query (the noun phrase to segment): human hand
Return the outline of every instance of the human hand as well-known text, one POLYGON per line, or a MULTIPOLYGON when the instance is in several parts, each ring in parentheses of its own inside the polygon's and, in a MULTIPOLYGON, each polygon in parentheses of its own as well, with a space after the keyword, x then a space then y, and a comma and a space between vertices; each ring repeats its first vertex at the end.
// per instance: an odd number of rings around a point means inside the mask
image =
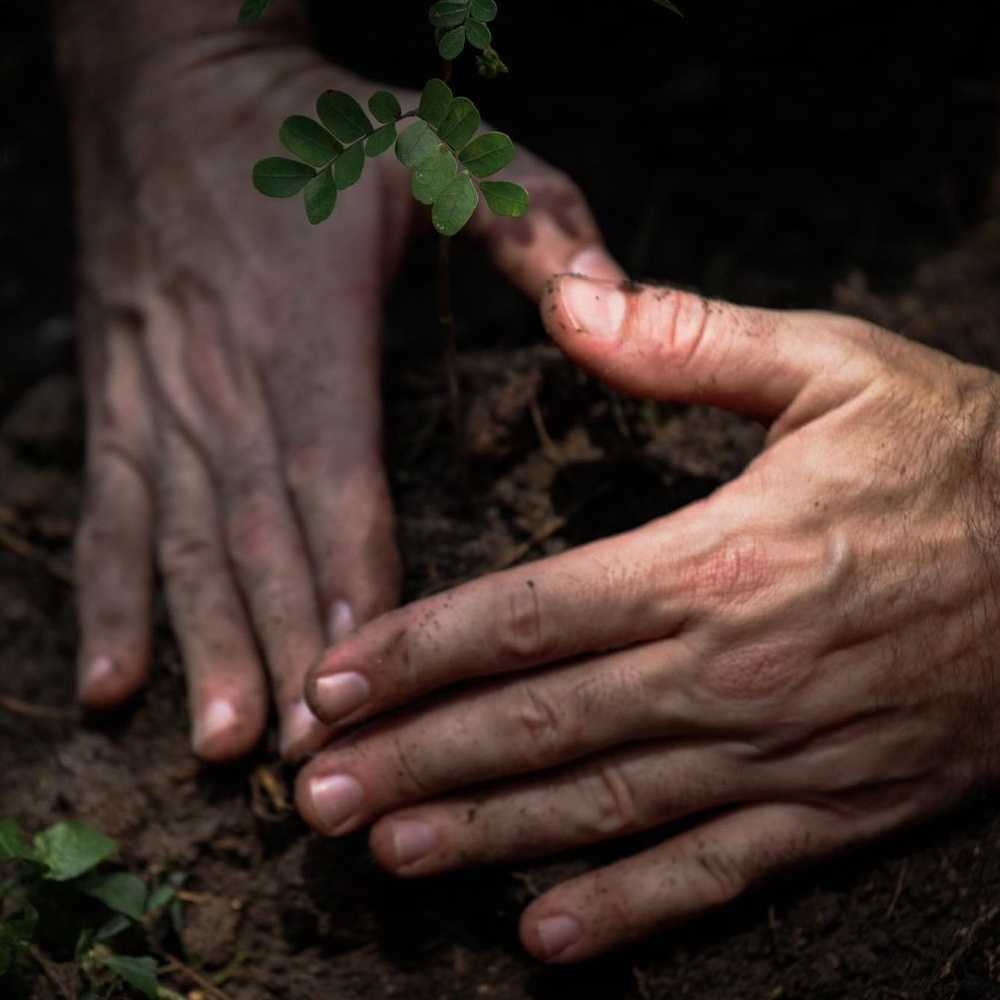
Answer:
POLYGON ((296 799, 307 821, 326 834, 340 835, 374 821, 370 844, 380 864, 407 877, 563 851, 690 818, 695 822, 656 846, 549 890, 529 906, 520 922, 523 943, 538 958, 559 963, 584 959, 727 902, 771 872, 862 841, 942 809, 996 774, 998 599, 998 377, 856 320, 819 313, 779 313, 731 306, 675 291, 562 277, 551 284, 541 309, 552 336, 573 360, 622 391, 645 397, 715 404, 750 414, 769 424, 766 451, 737 479, 702 501, 631 533, 461 587, 392 612, 328 653, 306 684, 310 705, 336 731, 369 723, 317 757, 301 772, 296 799))
MULTIPOLYGON (((369 164, 364 181, 342 199, 334 221, 310 230, 298 206, 266 202, 249 185, 251 164, 273 146, 277 125, 291 112, 309 109, 323 89, 340 86, 364 100, 375 88, 332 67, 308 47, 257 31, 209 32, 160 56, 124 90, 81 106, 75 124, 83 281, 80 327, 88 409, 87 499, 76 546, 82 633, 78 689, 84 704, 102 709, 119 703, 141 686, 149 666, 153 549, 159 564, 188 679, 195 751, 208 760, 228 759, 249 750, 263 731, 268 707, 268 672, 282 724, 281 751, 292 758, 321 746, 328 736, 302 699, 303 677, 325 646, 396 603, 399 572, 390 499, 380 456, 379 335, 383 294, 397 267, 416 217, 406 172, 389 156, 369 164)), ((547 277, 578 259, 595 274, 615 274, 612 264, 601 264, 600 237, 578 191, 564 178, 524 153, 516 166, 538 193, 538 206, 517 234, 481 217, 474 227, 515 282, 536 295, 547 277)))

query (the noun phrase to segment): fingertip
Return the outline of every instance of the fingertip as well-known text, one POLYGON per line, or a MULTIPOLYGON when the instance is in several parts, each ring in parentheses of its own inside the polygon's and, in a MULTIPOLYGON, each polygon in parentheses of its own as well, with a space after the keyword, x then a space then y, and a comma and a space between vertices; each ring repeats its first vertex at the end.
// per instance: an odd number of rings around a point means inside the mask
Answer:
POLYGON ((137 693, 143 686, 146 680, 146 667, 142 662, 129 664, 117 658, 102 654, 95 657, 86 657, 82 659, 78 672, 78 700, 85 708, 97 711, 107 711, 118 707, 137 693))
POLYGON ((522 915, 520 923, 520 938, 525 949, 535 958, 548 964, 568 964, 586 957, 582 952, 585 940, 585 927, 574 913, 532 905, 522 915))
POLYGON ((568 273, 598 281, 620 282, 625 281, 628 277, 626 273, 603 246, 589 246, 577 253, 570 262, 567 269, 568 273))
POLYGON ((301 698, 290 704, 282 714, 280 745, 280 752, 283 759, 291 763, 295 763, 322 748, 330 740, 331 732, 320 720, 308 705, 305 699, 301 698))
POLYGON ((195 711, 192 738, 192 749, 196 756, 207 763, 228 763, 249 753, 261 737, 265 722, 263 706, 239 707, 231 698, 217 697, 208 702, 204 708, 195 711))

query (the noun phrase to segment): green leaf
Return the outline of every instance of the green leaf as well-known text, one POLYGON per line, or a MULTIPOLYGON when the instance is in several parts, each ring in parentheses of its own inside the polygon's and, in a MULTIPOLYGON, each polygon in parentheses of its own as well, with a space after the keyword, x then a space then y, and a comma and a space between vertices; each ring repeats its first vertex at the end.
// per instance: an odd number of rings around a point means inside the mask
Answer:
POLYGON ((652 0, 654 2, 684 19, 684 15, 680 8, 674 4, 671 0, 652 0))
POLYGON ((9 819, 0 821, 0 862, 12 860, 37 860, 34 852, 25 839, 18 825, 15 821, 9 819))
POLYGON ((146 886, 141 879, 131 874, 118 872, 110 874, 93 873, 77 881, 75 885, 82 893, 99 900, 115 912, 137 921, 141 920, 145 912, 148 893, 146 886))
POLYGON ((343 147, 322 125, 307 116, 296 115, 285 120, 279 132, 279 138, 283 146, 291 153, 315 168, 321 168, 336 158, 343 151, 343 147))
POLYGON ((396 121, 402 114, 402 108, 399 101, 393 93, 383 90, 375 93, 369 100, 369 109, 376 120, 383 124, 396 121))
POLYGON ((516 155, 513 142, 507 135, 497 132, 488 132, 474 138, 463 150, 460 155, 462 163, 477 177, 488 177, 509 165, 516 155))
POLYGON ((431 24, 436 28, 452 28, 459 25, 464 25, 469 13, 469 0, 441 0, 431 6, 429 14, 431 24))
POLYGON ((527 190, 518 184, 505 181, 483 181, 480 187, 490 209, 497 215, 514 218, 519 218, 525 215, 530 205, 530 196, 527 190))
POLYGON ((368 156, 373 158, 382 155, 391 148, 397 137, 397 132, 395 122, 384 126, 373 133, 366 142, 365 149, 368 156))
POLYGON ((418 109, 418 116, 435 128, 439 127, 445 119, 453 103, 454 97, 452 90, 445 82, 438 79, 431 79, 426 85, 423 91, 418 109))
MULTIPOLYGON (((93 935, 93 941, 100 942, 110 940, 127 930, 133 926, 133 921, 125 916, 118 914, 111 918, 98 929, 93 935)), ((85 950, 89 950, 89 948, 78 948, 78 951, 85 950)))
POLYGON ((146 908, 146 913, 153 913, 161 909, 173 900, 177 892, 177 887, 168 882, 154 888, 147 901, 146 908))
POLYGON ((59 822, 48 829, 37 834, 34 839, 35 852, 38 859, 47 869, 46 878, 55 881, 68 881, 90 871, 117 851, 117 843, 92 827, 76 821, 59 822))
POLYGON ((258 20, 265 12, 273 0, 244 0, 241 6, 239 14, 239 22, 246 23, 258 20))
POLYGON ((476 20, 482 22, 490 22, 496 18, 498 11, 497 3, 493 0, 472 0, 470 9, 471 17, 476 20))
POLYGON ((472 138, 479 129, 481 122, 481 117, 479 111, 471 101, 463 97, 454 101, 445 120, 438 131, 441 138, 457 151, 461 150, 472 138))
POLYGON ((436 151, 422 161, 417 167, 413 175, 412 192, 415 199, 422 204, 431 205, 454 180, 458 173, 458 167, 454 154, 446 147, 439 146, 436 151))
POLYGON ((99 961, 107 968, 135 989, 154 1000, 158 997, 157 965, 154 959, 148 956, 139 958, 112 954, 99 956, 99 961))
POLYGON ((440 144, 440 138, 428 124, 422 121, 418 121, 409 127, 400 137, 396 145, 396 154, 400 161, 406 166, 412 169, 418 166, 421 161, 433 153, 440 144))
POLYGON ((474 47, 480 50, 485 50, 491 45, 492 39, 492 34, 488 26, 484 23, 470 19, 466 26, 466 31, 468 42, 474 47))
MULTIPOLYGON (((329 219, 336 207, 338 191, 333 175, 332 167, 328 167, 318 175, 305 187, 304 198, 307 217, 311 225, 317 225, 329 219)), ((175 890, 169 886, 160 888, 157 895, 158 905, 165 905, 175 894, 175 890), (165 895, 165 889, 169 889, 169 895, 165 895)))
POLYGON ((258 191, 269 197, 282 198, 292 197, 300 192, 316 175, 316 171, 306 164, 280 157, 272 157, 260 161, 255 165, 253 173, 253 182, 258 191))
POLYGON ((479 204, 479 194, 474 183, 465 173, 455 179, 435 200, 432 212, 433 225, 440 234, 446 236, 453 236, 462 230, 471 218, 479 204))
POLYGON ((447 31, 442 35, 438 46, 441 57, 447 61, 454 61, 462 54, 466 45, 466 30, 464 24, 447 31))
POLYGON ((337 91, 327 91, 319 97, 317 104, 317 112, 322 123, 342 143, 349 144, 367 136, 374 130, 362 106, 348 93, 337 91))
POLYGON ((335 180, 337 189, 342 191, 356 184, 362 176, 366 160, 365 143, 357 142, 346 150, 337 160, 335 166, 335 180))

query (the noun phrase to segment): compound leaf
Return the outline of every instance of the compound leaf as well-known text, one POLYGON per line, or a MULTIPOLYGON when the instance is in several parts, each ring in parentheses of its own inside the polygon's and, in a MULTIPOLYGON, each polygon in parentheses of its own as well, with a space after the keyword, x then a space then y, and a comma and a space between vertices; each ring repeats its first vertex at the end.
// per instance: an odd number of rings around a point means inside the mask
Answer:
POLYGON ((107 968, 131 986, 146 996, 156 1000, 159 991, 156 962, 150 957, 144 957, 138 958, 112 954, 100 956, 99 960, 107 968))
POLYGON ((75 883, 77 887, 85 895, 98 899, 113 911, 138 922, 144 916, 148 894, 147 888, 141 879, 128 873, 93 873, 75 883))
POLYGON ((423 160, 433 153, 440 144, 441 140, 431 127, 425 121, 418 121, 409 127, 400 137, 396 145, 396 154, 400 161, 406 166, 412 169, 417 167, 423 160))
POLYGON ((415 199, 425 205, 432 205, 442 193, 456 178, 458 171, 458 166, 453 153, 445 147, 438 146, 437 150, 419 164, 414 173, 412 183, 412 192, 415 199))
POLYGON ((369 99, 369 108, 372 114, 378 122, 384 124, 396 121, 402 114, 402 108, 397 97, 389 91, 378 91, 369 99))
POLYGON ((342 191, 354 185, 361 179, 366 161, 365 144, 358 142, 349 147, 345 151, 337 160, 335 166, 335 180, 337 189, 342 191))
POLYGON ((304 193, 304 200, 307 217, 311 225, 317 225, 329 219, 336 207, 338 191, 333 175, 333 168, 329 166, 319 174, 306 186, 304 193))
POLYGON ((515 148, 511 139, 505 134, 498 132, 488 132, 473 139, 463 150, 460 155, 462 163, 477 177, 488 177, 509 165, 515 156, 515 148))
POLYGON ((344 92, 336 91, 327 91, 317 100, 317 113, 322 123, 341 143, 350 144, 370 134, 374 129, 364 110, 354 97, 344 92))
POLYGON ((453 236, 462 230, 471 218, 479 204, 479 193, 470 177, 463 173, 449 184, 434 202, 432 213, 433 225, 440 234, 446 236, 453 236))
POLYGON ((426 85, 422 93, 420 104, 418 108, 418 116, 435 128, 439 127, 446 117, 454 101, 454 96, 452 90, 444 81, 437 79, 431 79, 426 85))
POLYGON ((299 193, 316 176, 316 171, 304 163, 280 157, 272 157, 260 161, 255 165, 253 173, 253 182, 258 191, 270 197, 281 198, 291 197, 299 193))
POLYGON ((479 111, 471 101, 463 97, 454 100, 447 116, 439 130, 440 138, 457 151, 461 150, 472 138, 479 129, 481 122, 481 117, 479 111))
POLYGON ((241 6, 239 14, 239 22, 246 23, 258 20, 265 12, 273 0, 244 0, 241 6))
POLYGON ((35 857, 47 868, 46 878, 55 881, 68 881, 90 871, 117 851, 118 844, 96 829, 76 821, 67 821, 58 823, 34 836, 35 857))
POLYGON ((313 119, 300 115, 294 115, 285 120, 279 132, 279 138, 283 146, 291 153, 315 168, 321 168, 336 158, 343 150, 343 146, 321 125, 313 119))
POLYGON ((367 155, 374 158, 381 155, 391 148, 397 137, 396 124, 392 122, 375 131, 367 140, 365 147, 367 155))
POLYGON ((429 16, 431 23, 435 28, 452 28, 464 24, 468 16, 469 10, 468 0, 440 0, 430 8, 429 16))
POLYGON ((489 28, 486 24, 479 21, 470 19, 466 26, 466 31, 468 42, 474 47, 480 50, 485 50, 492 44, 492 34, 489 28))
POLYGON ((476 20, 482 22, 490 22, 496 18, 498 11, 497 3, 493 0, 471 0, 470 11, 471 17, 476 20))
POLYGON ((0 861, 19 860, 37 860, 34 851, 25 839, 19 827, 15 821, 9 819, 0 821, 0 861))
POLYGON ((653 0, 653 2, 683 18, 684 18, 684 15, 680 8, 670 0, 653 0))
POLYGON ((463 24, 445 32, 441 37, 438 46, 440 55, 447 61, 454 61, 461 55, 465 48, 467 38, 465 25, 463 24))
POLYGON ((518 184, 505 181, 485 181, 480 184, 482 192, 490 209, 497 215, 515 218, 519 218, 525 215, 530 205, 530 196, 527 190, 518 184))

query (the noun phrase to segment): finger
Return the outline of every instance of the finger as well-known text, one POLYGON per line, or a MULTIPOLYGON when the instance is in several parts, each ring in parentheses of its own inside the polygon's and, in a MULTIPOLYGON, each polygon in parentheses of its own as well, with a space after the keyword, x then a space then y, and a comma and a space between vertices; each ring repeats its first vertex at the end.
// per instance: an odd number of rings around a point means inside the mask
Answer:
POLYGON ((316 714, 332 727, 351 724, 464 680, 524 670, 590 652, 670 637, 681 625, 705 585, 695 580, 700 548, 705 546, 704 529, 696 533, 691 522, 698 509, 693 506, 660 523, 661 532, 653 539, 647 530, 596 543, 544 562, 491 576, 387 614, 327 654, 307 682, 307 697, 316 714))
POLYGON ((871 380, 866 357, 854 347, 854 338, 843 334, 860 324, 839 317, 786 313, 735 306, 673 289, 592 281, 565 275, 551 281, 542 304, 543 322, 560 347, 576 362, 621 391, 643 397, 720 405, 769 421, 784 412, 819 373, 824 375, 823 392, 841 397, 858 391, 871 380))
POLYGON ((231 349, 236 341, 213 294, 191 276, 184 276, 151 304, 147 359, 150 375, 157 380, 163 406, 188 439, 203 447, 221 512, 226 551, 264 653, 282 723, 281 746, 284 756, 293 759, 319 748, 329 735, 308 708, 302 695, 305 674, 322 652, 323 638, 319 609, 307 551, 288 495, 266 397, 256 369, 243 352, 231 349))
POLYGON ((301 773, 299 787, 300 808, 307 820, 327 835, 344 834, 387 812, 459 789, 513 776, 546 770, 604 749, 670 732, 676 740, 706 729, 696 722, 694 704, 677 678, 698 658, 677 642, 661 642, 535 674, 522 682, 481 687, 367 729, 353 740, 321 754, 301 773))
POLYGON ((606 249, 602 235, 581 191, 570 178, 522 150, 510 169, 510 176, 528 187, 531 197, 531 206, 525 218, 513 219, 496 216, 484 207, 477 213, 470 231, 483 240, 499 269, 518 287, 534 299, 541 295, 547 281, 555 274, 574 273, 597 279, 619 281, 625 279, 625 274, 606 249))
POLYGON ((149 396, 133 336, 116 321, 97 329, 93 316, 84 328, 83 347, 88 409, 88 449, 85 500, 76 538, 75 559, 81 638, 78 665, 78 693, 83 704, 96 709, 112 708, 130 696, 144 683, 149 669, 152 592, 152 498, 143 463, 149 434, 147 400, 149 396))
POLYGON ((905 821, 912 811, 904 804, 891 813, 840 812, 818 806, 778 803, 745 807, 709 821, 650 850, 562 884, 530 905, 521 918, 521 938, 526 948, 541 960, 561 964, 583 960, 645 937, 660 928, 672 926, 730 902, 776 871, 822 857, 846 844, 867 839, 905 821))
POLYGON ((215 762, 233 759, 247 753, 259 739, 266 723, 268 699, 266 677, 221 536, 222 526, 209 475, 199 455, 174 427, 160 427, 161 474, 158 492, 158 554, 172 623, 181 647, 188 683, 193 749, 201 758, 215 762))
POLYGON ((274 410, 288 485, 305 535, 315 573, 328 642, 336 643, 362 624, 396 606, 401 574, 390 495, 381 460, 381 426, 379 332, 381 302, 355 294, 345 296, 337 317, 338 329, 304 333, 305 341, 270 365, 265 375, 274 410))
POLYGON ((725 805, 735 800, 750 801, 774 788, 771 768, 742 760, 727 745, 682 743, 647 743, 543 774, 530 780, 506 784, 393 813, 380 820, 371 831, 371 846, 378 862, 397 876, 423 876, 469 866, 546 856, 654 828, 681 817, 725 805))

